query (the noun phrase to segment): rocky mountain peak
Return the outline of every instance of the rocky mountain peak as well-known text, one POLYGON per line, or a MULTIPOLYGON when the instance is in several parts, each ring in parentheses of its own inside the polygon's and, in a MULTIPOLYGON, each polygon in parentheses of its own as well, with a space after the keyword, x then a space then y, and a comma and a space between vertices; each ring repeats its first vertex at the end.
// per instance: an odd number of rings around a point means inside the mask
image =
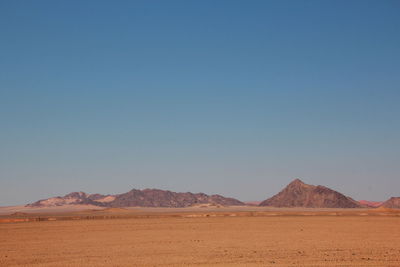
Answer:
POLYGON ((302 207, 325 208, 353 208, 362 207, 361 204, 342 194, 327 187, 318 185, 319 186, 310 185, 306 184, 299 179, 296 179, 290 183, 280 192, 274 196, 260 203, 260 206, 289 207, 302 207))

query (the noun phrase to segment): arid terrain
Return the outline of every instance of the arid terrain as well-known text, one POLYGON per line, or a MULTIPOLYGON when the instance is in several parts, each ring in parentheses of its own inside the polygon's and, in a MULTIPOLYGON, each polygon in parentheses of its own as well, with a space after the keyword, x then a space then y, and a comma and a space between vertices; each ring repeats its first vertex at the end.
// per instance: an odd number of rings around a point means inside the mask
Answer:
POLYGON ((357 201, 325 186, 306 184, 299 179, 295 179, 278 193, 262 202, 252 202, 248 205, 236 199, 217 195, 208 195, 203 193, 177 192, 156 189, 132 190, 122 194, 106 195, 75 192, 66 195, 47 198, 26 205, 0 208, 0 266, 184 266, 189 265, 218 266, 400 266, 400 219, 399 198, 393 197, 385 202, 357 201))
POLYGON ((156 208, 145 208, 90 210, 70 212, 36 213, 17 213, 0 216, 0 266, 183 266, 187 265, 220 266, 400 266, 400 210, 382 209, 285 209, 254 207, 218 207, 200 206, 186 209, 156 208))

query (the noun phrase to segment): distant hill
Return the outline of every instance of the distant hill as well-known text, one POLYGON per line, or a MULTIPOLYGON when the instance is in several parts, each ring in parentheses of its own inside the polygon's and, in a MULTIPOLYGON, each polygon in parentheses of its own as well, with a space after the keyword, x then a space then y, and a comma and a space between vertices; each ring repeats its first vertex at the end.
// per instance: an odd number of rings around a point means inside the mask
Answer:
POLYGON ((246 201, 245 204, 249 206, 257 206, 262 202, 260 201, 246 201))
POLYGON ((229 198, 218 195, 209 195, 202 193, 192 193, 188 192, 184 193, 178 193, 166 190, 152 189, 148 189, 140 190, 134 189, 126 193, 115 195, 87 194, 83 192, 74 192, 61 197, 54 197, 37 201, 26 206, 32 207, 53 207, 55 206, 89 204, 104 207, 110 207, 114 208, 123 207, 131 207, 135 206, 142 207, 187 207, 198 204, 212 204, 226 206, 245 205, 244 203, 233 198, 229 198))
POLYGON ((272 197, 260 203, 260 206, 287 207, 298 207, 321 208, 360 208, 364 206, 351 198, 329 188, 319 185, 317 186, 305 184, 300 179, 295 179, 280 192, 272 197))
POLYGON ((400 209, 400 197, 391 197, 390 199, 382 203, 381 207, 395 209, 393 208, 400 209))
POLYGON ((367 207, 375 208, 380 206, 385 202, 379 201, 381 202, 375 201, 371 201, 363 200, 359 200, 361 201, 357 201, 362 205, 363 205, 367 207))
POLYGON ((115 199, 115 197, 110 195, 92 194, 87 194, 83 192, 73 192, 61 197, 59 196, 41 200, 35 202, 25 206, 32 207, 50 207, 68 205, 88 205, 105 206, 105 202, 106 203, 115 199))

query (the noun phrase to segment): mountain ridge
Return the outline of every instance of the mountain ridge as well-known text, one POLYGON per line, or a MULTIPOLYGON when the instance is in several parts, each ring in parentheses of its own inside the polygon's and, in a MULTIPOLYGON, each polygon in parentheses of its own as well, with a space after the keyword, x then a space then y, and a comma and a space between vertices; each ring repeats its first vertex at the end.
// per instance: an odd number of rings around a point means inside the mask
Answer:
POLYGON ((88 194, 82 191, 72 192, 63 196, 59 196, 42 199, 24 206, 29 207, 52 207, 68 205, 92 205, 100 207, 110 208, 131 207, 135 206, 142 207, 187 207, 202 204, 209 204, 221 206, 240 206, 244 205, 255 206, 288 207, 329 208, 375 208, 379 207, 394 208, 400 208, 400 197, 393 197, 383 202, 361 200, 357 201, 341 193, 321 185, 310 185, 297 178, 291 182, 277 194, 263 201, 258 202, 254 201, 245 203, 234 198, 226 197, 216 194, 212 195, 208 195, 204 193, 179 192, 157 189, 133 189, 127 192, 113 195, 93 194, 88 194))
POLYGON ((187 207, 198 204, 213 204, 227 206, 234 206, 245 205, 244 203, 236 199, 214 194, 215 195, 208 195, 204 193, 179 192, 175 192, 167 190, 155 189, 145 189, 141 190, 137 189, 133 189, 125 193, 113 195, 92 194, 88 194, 84 192, 72 192, 62 197, 60 196, 40 200, 26 205, 28 207, 50 207, 67 205, 71 204, 76 205, 82 205, 86 204, 104 207, 118 208, 119 207, 187 207))

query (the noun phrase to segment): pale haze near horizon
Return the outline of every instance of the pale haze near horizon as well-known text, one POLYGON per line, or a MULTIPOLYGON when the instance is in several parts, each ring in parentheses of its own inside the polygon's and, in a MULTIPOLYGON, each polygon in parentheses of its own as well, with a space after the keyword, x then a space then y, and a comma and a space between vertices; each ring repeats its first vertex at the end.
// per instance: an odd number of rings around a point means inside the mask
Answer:
POLYGON ((75 191, 109 194, 122 193, 135 188, 157 188, 180 192, 200 192, 235 197, 242 201, 263 200, 275 194, 294 178, 301 178, 305 183, 325 185, 355 199, 385 200, 392 196, 400 196, 400 104, 400 5, 398 1, 154 1, 112 2, 108 1, 1 1, 0 9, 0 205, 18 205, 75 191))

